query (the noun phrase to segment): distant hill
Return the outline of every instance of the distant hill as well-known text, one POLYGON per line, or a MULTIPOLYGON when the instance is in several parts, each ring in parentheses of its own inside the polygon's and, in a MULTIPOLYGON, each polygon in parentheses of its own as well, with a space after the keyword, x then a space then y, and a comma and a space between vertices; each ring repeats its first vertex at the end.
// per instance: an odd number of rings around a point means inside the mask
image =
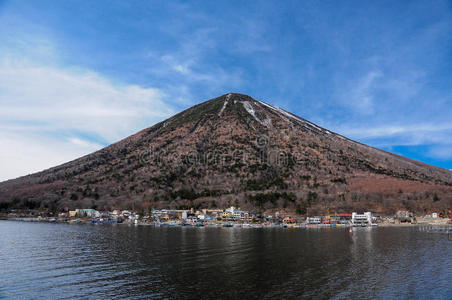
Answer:
POLYGON ((452 172, 367 146, 325 129, 282 109, 242 94, 227 94, 194 106, 166 120, 96 152, 59 166, 34 174, 0 183, 0 200, 2 207, 43 208, 55 210, 80 207, 104 209, 119 208, 147 209, 151 207, 159 208, 220 207, 234 205, 253 210, 286 210, 300 213, 343 212, 370 210, 379 213, 391 213, 399 209, 407 209, 419 212, 432 210, 439 211, 452 207, 452 172))

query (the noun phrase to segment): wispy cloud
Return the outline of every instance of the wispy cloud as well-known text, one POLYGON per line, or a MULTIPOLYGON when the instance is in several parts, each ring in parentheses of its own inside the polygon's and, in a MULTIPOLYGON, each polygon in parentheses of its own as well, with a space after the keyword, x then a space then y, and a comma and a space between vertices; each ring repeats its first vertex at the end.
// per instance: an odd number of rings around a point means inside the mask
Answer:
POLYGON ((350 83, 347 91, 342 98, 343 103, 353 110, 365 114, 370 114, 374 112, 374 102, 375 98, 374 94, 377 87, 379 78, 383 77, 383 73, 378 70, 372 70, 367 73, 364 77, 350 83))
POLYGON ((449 144, 436 146, 431 147, 427 154, 428 156, 441 159, 446 160, 452 159, 452 143, 449 144))
POLYGON ((422 134, 424 135, 452 131, 452 123, 448 124, 435 124, 430 124, 401 125, 386 125, 379 127, 362 127, 356 128, 342 127, 344 128, 338 127, 337 130, 346 135, 352 136, 356 138, 385 138, 392 137, 398 135, 418 135, 422 134))
POLYGON ((349 127, 336 128, 337 132, 359 141, 391 151, 395 149, 402 149, 408 147, 419 153, 425 157, 431 158, 440 161, 450 160, 452 157, 452 123, 443 123, 439 124, 429 123, 424 124, 404 125, 388 125, 377 127, 357 127, 353 128, 349 127))
POLYGON ((0 142, 2 146, 0 150, 0 181, 37 171, 71 160, 99 149, 111 143, 130 135, 167 117, 174 113, 173 108, 165 102, 167 96, 158 88, 143 87, 111 79, 97 72, 84 68, 58 65, 57 47, 48 40, 36 38, 30 41, 29 47, 19 47, 14 43, 4 49, 0 56, 0 142), (44 46, 40 47, 42 41, 45 41, 44 46), (32 51, 35 45, 38 51, 32 51))
POLYGON ((0 131, 0 159, 1 168, 0 171, 0 181, 14 178, 43 170, 69 161, 92 152, 101 148, 101 145, 88 141, 80 139, 62 139, 57 137, 35 133, 28 133, 25 131, 18 131, 8 132, 0 131))
POLYGON ((14 122, 42 123, 47 125, 55 130, 75 130, 89 132, 111 142, 123 137, 138 129, 145 124, 152 124, 173 113, 172 108, 167 106, 163 100, 165 96, 160 90, 151 88, 143 88, 139 86, 112 82, 99 74, 88 70, 75 70, 37 65, 9 60, 2 60, 0 64, 0 126, 14 122))

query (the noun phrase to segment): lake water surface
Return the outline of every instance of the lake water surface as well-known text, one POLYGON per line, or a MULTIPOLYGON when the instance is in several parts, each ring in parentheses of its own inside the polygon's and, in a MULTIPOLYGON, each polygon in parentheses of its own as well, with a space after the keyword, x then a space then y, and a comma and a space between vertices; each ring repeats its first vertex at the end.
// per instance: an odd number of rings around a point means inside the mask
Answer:
POLYGON ((0 299, 101 299, 124 298, 136 299, 163 298, 175 299, 248 298, 352 298, 407 298, 452 299, 452 243, 446 234, 435 234, 423 232, 414 227, 404 228, 358 228, 351 233, 346 229, 280 229, 204 228, 135 226, 121 225, 77 225, 0 221, 0 299))

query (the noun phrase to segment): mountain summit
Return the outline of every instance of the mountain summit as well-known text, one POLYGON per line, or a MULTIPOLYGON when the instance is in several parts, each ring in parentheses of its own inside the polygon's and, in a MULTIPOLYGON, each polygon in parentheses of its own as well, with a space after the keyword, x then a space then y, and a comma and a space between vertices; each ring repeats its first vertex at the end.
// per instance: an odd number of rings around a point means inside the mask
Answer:
POLYGON ((168 119, 94 153, 45 171, 0 183, 0 201, 3 207, 42 208, 57 210, 65 208, 95 207, 99 209, 152 207, 189 208, 239 206, 249 209, 268 210, 282 209, 308 214, 330 211, 372 210, 376 212, 389 213, 399 209, 418 211, 442 210, 452 206, 452 172, 361 144, 316 125, 285 110, 241 94, 230 93, 194 106, 168 119))

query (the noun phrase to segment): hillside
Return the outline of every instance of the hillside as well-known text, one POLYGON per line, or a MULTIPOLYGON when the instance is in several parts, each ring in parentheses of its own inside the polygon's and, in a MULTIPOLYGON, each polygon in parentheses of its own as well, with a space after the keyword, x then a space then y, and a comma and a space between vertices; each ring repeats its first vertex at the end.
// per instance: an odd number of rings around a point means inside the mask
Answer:
POLYGON ((227 94, 192 107, 168 119, 94 153, 45 171, 0 183, 0 201, 3 208, 42 208, 54 210, 81 207, 95 207, 99 209, 166 207, 177 208, 222 207, 234 205, 249 209, 264 210, 284 209, 301 213, 366 210, 383 213, 391 213, 398 209, 407 209, 417 211, 443 210, 452 207, 452 172, 367 146, 325 129, 282 109, 241 94, 227 94))

